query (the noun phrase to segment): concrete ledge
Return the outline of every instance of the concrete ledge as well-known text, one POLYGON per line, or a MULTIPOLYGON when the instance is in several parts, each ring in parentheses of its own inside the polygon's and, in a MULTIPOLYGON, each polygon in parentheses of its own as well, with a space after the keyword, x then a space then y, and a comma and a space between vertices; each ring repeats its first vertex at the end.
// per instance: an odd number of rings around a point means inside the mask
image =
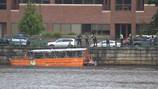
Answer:
POLYGON ((145 65, 158 65, 158 49, 156 48, 94 48, 90 49, 90 51, 92 55, 92 56, 98 63, 98 64, 102 65, 111 64, 116 64, 123 65, 127 64, 130 65, 128 64, 145 65))
POLYGON ((144 6, 157 6, 154 4, 144 4, 144 6))

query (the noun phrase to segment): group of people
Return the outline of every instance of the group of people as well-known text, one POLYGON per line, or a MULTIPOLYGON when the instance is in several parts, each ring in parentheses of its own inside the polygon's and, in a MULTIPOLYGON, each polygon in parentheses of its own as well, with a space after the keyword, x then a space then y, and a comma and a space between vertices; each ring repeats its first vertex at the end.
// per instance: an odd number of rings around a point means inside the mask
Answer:
POLYGON ((121 35, 120 33, 120 40, 121 46, 126 45, 132 45, 133 43, 133 38, 131 34, 127 35, 129 36, 123 37, 122 33, 121 35))
MULTIPOLYGON (((97 38, 95 34, 93 32, 91 35, 87 33, 83 34, 79 34, 76 36, 77 46, 79 47, 83 47, 83 44, 85 45, 84 46, 89 47, 90 43, 91 42, 92 42, 94 47, 98 46, 97 45, 97 38), (85 43, 84 44, 83 41, 84 40, 85 43)), ((119 37, 121 45, 122 46, 133 46, 135 42, 134 39, 135 37, 131 35, 133 34, 129 34, 125 36, 122 34, 120 34, 120 39, 119 37)), ((107 47, 110 47, 110 41, 107 37, 106 39, 106 43, 107 47)), ((154 38, 153 35, 150 39, 151 43, 150 41, 150 47, 154 42, 154 38)))
MULTIPOLYGON (((141 41, 139 42, 144 41, 149 41, 145 43, 150 43, 148 45, 152 46, 153 44, 154 46, 154 39, 155 39, 153 35, 151 37, 141 36, 143 35, 135 36, 135 37, 130 34, 124 37, 123 37, 122 33, 120 36, 120 40, 121 46, 127 46, 125 45, 131 46, 135 45, 136 42, 134 41, 141 41), (139 40, 139 38, 140 38, 140 39, 139 40)), ((143 44, 143 43, 142 42, 142 44, 143 44)))
POLYGON ((86 40, 85 41, 85 43, 86 47, 90 47, 89 46, 91 39, 95 47, 96 45, 97 47, 97 38, 94 33, 93 33, 90 37, 88 33, 83 34, 85 35, 80 34, 76 36, 77 45, 78 47, 82 47, 83 46, 82 39, 86 40))

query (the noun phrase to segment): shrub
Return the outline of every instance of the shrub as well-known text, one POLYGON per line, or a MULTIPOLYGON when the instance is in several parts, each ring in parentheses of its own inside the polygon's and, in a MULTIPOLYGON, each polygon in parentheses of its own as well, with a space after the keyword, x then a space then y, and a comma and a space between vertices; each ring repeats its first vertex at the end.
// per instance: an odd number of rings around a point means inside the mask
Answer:
POLYGON ((57 38, 61 37, 61 33, 57 32, 55 33, 53 33, 53 38, 57 38))
POLYGON ((46 40, 39 38, 35 38, 37 39, 32 39, 31 42, 30 46, 33 47, 46 47, 47 45, 47 40, 46 40))
POLYGON ((72 33, 68 33, 67 35, 76 35, 76 33, 70 32, 72 33))
POLYGON ((53 33, 55 32, 45 32, 47 31, 41 33, 41 35, 42 37, 47 38, 56 38, 61 37, 61 34, 58 32, 53 33))

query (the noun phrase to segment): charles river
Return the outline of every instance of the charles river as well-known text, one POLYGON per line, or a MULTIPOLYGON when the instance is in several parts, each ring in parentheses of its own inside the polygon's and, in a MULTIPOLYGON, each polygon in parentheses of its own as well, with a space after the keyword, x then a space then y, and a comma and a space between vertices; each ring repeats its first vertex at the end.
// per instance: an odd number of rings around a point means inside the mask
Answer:
POLYGON ((74 68, 37 68, 27 67, 23 68, 19 67, 1 66, 0 67, 0 89, 158 89, 158 67, 148 66, 114 66, 94 67, 74 68))

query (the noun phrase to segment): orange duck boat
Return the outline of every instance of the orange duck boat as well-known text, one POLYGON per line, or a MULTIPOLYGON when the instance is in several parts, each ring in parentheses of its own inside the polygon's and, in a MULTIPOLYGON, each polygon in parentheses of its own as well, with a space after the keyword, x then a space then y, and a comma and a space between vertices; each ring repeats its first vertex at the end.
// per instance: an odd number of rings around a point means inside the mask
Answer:
POLYGON ((91 56, 88 51, 87 48, 67 48, 65 49, 42 49, 32 50, 28 52, 27 53, 24 57, 15 57, 10 60, 10 64, 16 66, 31 66, 48 67, 81 67, 85 65, 94 64, 94 63, 91 56))

